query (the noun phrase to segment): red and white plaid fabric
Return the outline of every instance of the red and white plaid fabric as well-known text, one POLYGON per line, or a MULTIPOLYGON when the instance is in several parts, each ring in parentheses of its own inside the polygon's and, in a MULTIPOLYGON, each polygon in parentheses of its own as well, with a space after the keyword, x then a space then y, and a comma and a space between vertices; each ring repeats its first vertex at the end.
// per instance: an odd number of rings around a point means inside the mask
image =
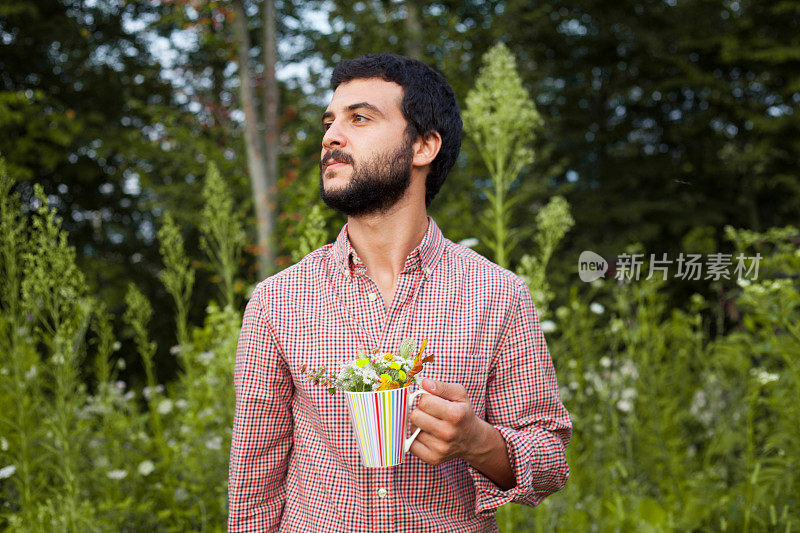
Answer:
POLYGON ((555 372, 528 288, 521 278, 474 252, 445 238, 431 217, 424 239, 408 256, 396 287, 390 310, 386 309, 379 290, 349 242, 346 223, 335 242, 313 251, 300 262, 258 284, 246 308, 235 363, 236 403, 229 468, 229 531, 348 532, 439 532, 496 531, 495 508, 511 501, 533 506, 564 486, 569 474, 564 452, 572 433, 571 420, 559 396, 555 372), (377 347, 383 352, 396 352, 403 338, 429 339, 426 353, 436 356, 421 375, 466 386, 476 414, 496 427, 505 439, 517 486, 505 492, 460 458, 432 467, 409 453, 402 464, 391 468, 363 468, 342 393, 331 395, 324 388, 302 381, 298 368, 303 364, 338 371, 340 364, 354 357, 358 346, 377 347))

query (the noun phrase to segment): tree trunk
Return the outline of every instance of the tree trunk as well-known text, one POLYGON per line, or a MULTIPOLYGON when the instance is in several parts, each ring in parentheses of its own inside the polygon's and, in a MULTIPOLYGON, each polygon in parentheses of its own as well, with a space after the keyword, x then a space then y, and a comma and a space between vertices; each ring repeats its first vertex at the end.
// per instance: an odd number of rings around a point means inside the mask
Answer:
POLYGON ((259 276, 262 280, 273 272, 275 265, 275 256, 270 242, 274 228, 274 208, 271 212, 270 191, 262 140, 259 134, 256 98, 248 59, 251 47, 248 29, 248 19, 242 0, 235 0, 232 2, 235 12, 233 27, 238 49, 239 76, 241 105, 245 116, 245 144, 248 169, 253 197, 257 231, 257 247, 259 276))
POLYGON ((265 128, 263 139, 266 168, 266 181, 269 193, 269 211, 273 217, 272 222, 276 226, 277 202, 278 157, 280 139, 279 122, 279 103, 280 97, 276 74, 277 53, 276 42, 276 21, 274 0, 264 0, 263 9, 263 32, 262 55, 264 74, 263 101, 263 121, 265 128))
POLYGON ((422 60, 424 40, 422 27, 420 19, 421 15, 419 6, 415 0, 405 0, 405 6, 407 15, 405 21, 405 25, 407 33, 407 39, 405 45, 406 51, 406 55, 415 59, 422 60))

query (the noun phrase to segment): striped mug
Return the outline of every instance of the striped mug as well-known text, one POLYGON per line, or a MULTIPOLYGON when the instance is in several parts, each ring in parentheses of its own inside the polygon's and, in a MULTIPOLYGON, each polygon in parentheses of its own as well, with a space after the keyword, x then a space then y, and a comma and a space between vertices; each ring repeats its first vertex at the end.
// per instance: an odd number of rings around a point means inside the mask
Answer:
POLYGON ((386 467, 400 464, 421 429, 417 428, 411 437, 405 439, 405 432, 409 408, 415 397, 428 391, 421 389, 409 394, 409 386, 401 388, 381 391, 357 392, 343 391, 347 400, 348 409, 362 462, 365 467, 386 467))

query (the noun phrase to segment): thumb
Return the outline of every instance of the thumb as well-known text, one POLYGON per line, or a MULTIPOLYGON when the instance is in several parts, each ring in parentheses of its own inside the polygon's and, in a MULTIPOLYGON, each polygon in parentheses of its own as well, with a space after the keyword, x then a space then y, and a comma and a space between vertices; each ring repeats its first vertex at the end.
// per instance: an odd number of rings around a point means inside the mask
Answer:
POLYGON ((466 390, 461 384, 444 382, 430 378, 423 378, 422 385, 425 390, 444 399, 452 401, 464 401, 467 397, 466 390))

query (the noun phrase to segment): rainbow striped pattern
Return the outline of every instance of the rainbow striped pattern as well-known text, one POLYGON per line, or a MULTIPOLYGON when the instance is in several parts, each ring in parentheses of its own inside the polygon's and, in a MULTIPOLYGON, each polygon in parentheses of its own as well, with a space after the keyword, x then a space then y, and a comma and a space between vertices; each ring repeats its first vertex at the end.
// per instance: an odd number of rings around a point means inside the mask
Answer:
POLYGON ((386 467, 400 464, 404 458, 405 435, 409 398, 409 386, 396 389, 372 392, 354 392, 344 391, 347 402, 350 419, 356 438, 363 465, 367 467, 386 467))

